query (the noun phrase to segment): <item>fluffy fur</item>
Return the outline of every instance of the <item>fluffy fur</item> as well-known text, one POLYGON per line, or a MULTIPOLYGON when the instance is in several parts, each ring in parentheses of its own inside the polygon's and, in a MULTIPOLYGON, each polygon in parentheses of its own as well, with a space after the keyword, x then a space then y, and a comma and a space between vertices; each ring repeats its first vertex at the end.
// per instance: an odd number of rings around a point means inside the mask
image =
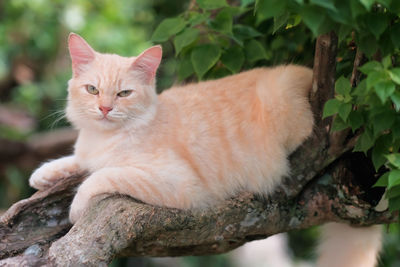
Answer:
POLYGON ((137 57, 127 58, 116 55, 102 54, 95 51, 78 35, 72 33, 69 38, 69 48, 72 60, 73 76, 69 82, 68 95, 67 117, 80 132, 74 155, 46 163, 33 173, 30 179, 31 186, 38 189, 47 188, 60 178, 82 170, 89 171, 90 175, 79 188, 71 206, 70 219, 74 224, 81 216, 94 196, 106 193, 126 194, 151 204, 185 209, 207 207, 242 190, 268 195, 289 171, 287 156, 303 142, 312 132, 313 118, 308 100, 308 95, 312 79, 312 71, 308 68, 291 65, 272 68, 259 68, 221 79, 172 88, 157 96, 155 88, 155 74, 162 57, 161 47, 157 46, 148 49, 137 57), (122 90, 132 90, 131 94, 125 97, 117 96, 122 90), (98 89, 98 94, 88 93, 88 84, 98 89))

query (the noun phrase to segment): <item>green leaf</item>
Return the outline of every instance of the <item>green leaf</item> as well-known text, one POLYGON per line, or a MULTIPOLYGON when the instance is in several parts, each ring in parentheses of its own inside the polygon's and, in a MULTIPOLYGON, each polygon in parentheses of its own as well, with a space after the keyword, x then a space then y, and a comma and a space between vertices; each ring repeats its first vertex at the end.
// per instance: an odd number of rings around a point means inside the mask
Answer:
POLYGON ((334 22, 330 17, 326 16, 325 17, 323 21, 319 27, 318 30, 318 34, 324 34, 329 32, 333 30, 335 30, 336 31, 339 26, 339 24, 334 22))
POLYGON ((240 24, 237 24, 233 26, 233 32, 234 36, 241 40, 245 40, 250 39, 263 35, 252 27, 240 24))
POLYGON ((195 28, 187 28, 181 33, 177 35, 176 36, 173 41, 175 48, 175 52, 177 56, 183 48, 189 45, 195 41, 198 38, 199 34, 199 30, 195 28))
POLYGON ((215 30, 219 32, 226 33, 232 33, 232 29, 233 17, 231 13, 228 9, 224 9, 220 11, 215 18, 211 23, 211 27, 215 30))
POLYGON ((397 197, 393 198, 389 198, 389 211, 394 212, 392 211, 396 211, 400 209, 400 197, 397 197))
POLYGON ((309 29, 313 32, 314 36, 316 36, 319 34, 319 30, 325 19, 325 14, 322 9, 315 6, 305 6, 301 11, 301 15, 304 22, 309 29))
POLYGON ((394 14, 399 14, 400 12, 400 2, 398 1, 392 1, 391 6, 391 12, 396 13, 394 14))
POLYGON ((338 42, 340 43, 344 41, 347 36, 351 33, 352 29, 352 27, 348 25, 344 24, 341 24, 339 29, 338 36, 338 42))
POLYGON ((400 111, 400 92, 398 91, 397 91, 393 93, 390 97, 392 101, 394 104, 394 106, 397 112, 400 111))
POLYGON ((400 68, 394 68, 390 70, 389 71, 389 75, 392 80, 393 81, 397 84, 399 84, 400 86, 400 68))
POLYGON ((395 122, 394 125, 393 124, 391 131, 392 129, 393 138, 394 140, 399 139, 400 139, 400 118, 397 117, 395 122))
POLYGON ((257 0, 256 3, 256 24, 258 24, 267 19, 279 16, 284 13, 286 7, 287 1, 285 0, 257 0))
POLYGON ((343 120, 344 121, 346 121, 352 109, 352 104, 350 103, 343 103, 343 101, 339 107, 338 113, 339 115, 343 120))
POLYGON ((212 44, 203 44, 205 45, 201 45, 194 48, 191 54, 191 60, 194 70, 200 80, 201 79, 207 71, 212 68, 219 59, 221 55, 221 50, 219 46, 212 44))
POLYGON ((200 8, 207 10, 211 10, 220 8, 228 6, 226 0, 196 0, 197 3, 200 8))
POLYGON ((340 107, 342 102, 336 99, 330 99, 325 103, 323 113, 323 118, 325 118, 333 115, 339 112, 339 107, 340 107))
POLYGON ((377 40, 380 36, 385 30, 388 26, 389 25, 388 21, 388 17, 386 14, 380 13, 371 13, 366 16, 366 23, 368 28, 374 35, 377 40))
POLYGON ((374 187, 385 187, 389 184, 388 183, 389 172, 385 172, 387 173, 383 174, 373 186, 374 187))
POLYGON ((386 157, 391 164, 397 168, 400 168, 400 154, 398 153, 393 153, 386 156, 386 157))
POLYGON ((334 120, 332 124, 331 131, 331 132, 340 131, 345 129, 349 127, 338 115, 334 120))
POLYGON ((400 196, 400 186, 395 186, 387 190, 386 194, 386 198, 395 198, 400 196))
POLYGON ((396 118, 396 114, 393 113, 389 110, 384 112, 376 114, 373 118, 372 121, 373 121, 373 125, 375 136, 376 136, 381 132, 384 130, 388 129, 393 125, 396 118))
POLYGON ((370 73, 375 71, 379 71, 383 69, 383 67, 381 63, 376 61, 370 61, 366 63, 363 66, 359 67, 359 70, 363 73, 368 75, 370 73))
POLYGON ((310 0, 310 4, 311 2, 312 4, 320 6, 326 9, 328 9, 332 11, 337 11, 337 10, 334 4, 333 5, 333 1, 321 0, 310 0))
POLYGON ((389 133, 384 135, 380 136, 376 141, 374 146, 372 150, 372 161, 374 165, 376 172, 387 160, 386 156, 389 151, 389 147, 391 146, 392 142, 392 137, 389 133))
POLYGON ((385 57, 382 60, 382 64, 385 69, 387 69, 392 66, 392 64, 391 55, 389 55, 385 57))
POLYGON ((206 78, 209 79, 218 79, 232 74, 228 69, 222 66, 217 66, 213 68, 208 72, 207 71, 206 78))
POLYGON ((354 111, 349 114, 348 121, 351 127, 353 132, 359 128, 364 124, 364 119, 361 112, 359 110, 355 110, 357 111, 354 111))
POLYGON ((395 90, 395 85, 393 82, 389 81, 382 81, 384 82, 380 82, 374 85, 375 91, 382 103, 385 103, 388 97, 392 95, 395 90))
MULTIPOLYGON (((349 26, 354 26, 353 23, 353 18, 351 13, 351 9, 349 6, 349 0, 345 1, 323 1, 331 3, 334 2, 334 5, 335 9, 330 9, 326 10, 327 13, 330 18, 339 24, 338 26, 341 25, 345 24, 349 26)), ((337 32, 338 28, 336 26, 335 31, 337 32)))
MULTIPOLYGON (((376 2, 381 4, 388 8, 389 8, 392 1, 392 0, 376 0, 376 2)), ((397 0, 394 0, 395 1, 397 0)))
POLYGON ((346 78, 342 76, 336 81, 335 86, 335 91, 339 94, 344 95, 346 95, 350 94, 351 86, 351 85, 350 81, 346 78))
POLYGON ((184 57, 179 63, 177 71, 178 73, 178 78, 181 82, 182 81, 187 78, 194 73, 194 71, 190 57, 184 57))
POLYGON ((245 60, 243 49, 238 46, 232 46, 222 54, 221 59, 221 61, 226 67, 228 69, 233 73, 235 73, 239 72, 245 60))
POLYGON ((365 79, 361 81, 354 90, 353 93, 353 95, 361 97, 364 96, 368 94, 368 92, 366 84, 366 79, 365 79))
POLYGON ((225 7, 224 10, 228 11, 232 16, 238 16, 242 15, 248 11, 252 10, 252 8, 248 8, 235 6, 227 6, 229 7, 225 7))
POLYGON ((373 4, 374 4, 375 0, 360 0, 360 1, 368 11, 370 11, 373 4))
POLYGON ((400 139, 394 137, 394 135, 392 131, 393 140, 395 141, 393 141, 391 146, 390 149, 392 151, 399 151, 400 147, 400 139))
POLYGON ((208 12, 201 13, 191 11, 193 12, 189 12, 189 15, 188 22, 191 26, 195 26, 204 22, 208 20, 210 16, 210 13, 208 12))
POLYGON ((293 13, 290 17, 286 26, 286 29, 289 29, 295 27, 300 24, 301 20, 302 22, 302 18, 299 14, 293 15, 293 13))
POLYGON ((390 171, 388 179, 388 188, 391 188, 397 185, 400 185, 400 170, 394 170, 390 171))
POLYGON ((400 47, 400 23, 393 24, 395 25, 390 26, 390 35, 393 45, 398 48, 400 47))
POLYGON ((353 18, 356 18, 361 15, 365 13, 366 13, 366 8, 361 4, 359 0, 350 0, 350 8, 352 15, 353 18))
POLYGON ((254 4, 255 0, 240 0, 242 8, 243 7, 248 6, 248 5, 253 4, 254 4))
POLYGON ((379 47, 380 55, 386 55, 390 56, 393 55, 395 48, 391 40, 390 33, 390 28, 386 28, 385 32, 381 35, 378 43, 379 47))
POLYGON ((387 74, 382 71, 377 71, 369 73, 366 80, 367 84, 367 89, 371 89, 377 84, 382 82, 386 82, 388 78, 387 74))
POLYGON ((372 34, 368 33, 360 37, 360 39, 359 40, 357 36, 357 42, 358 46, 362 52, 363 52, 369 57, 376 53, 376 52, 378 48, 378 44, 375 38, 372 34))
POLYGON ((367 129, 365 129, 365 130, 361 136, 358 139, 353 151, 355 152, 360 151, 365 153, 373 146, 374 142, 373 136, 372 136, 371 132, 367 129))
POLYGON ((288 18, 289 20, 290 15, 287 11, 286 13, 274 17, 274 21, 273 32, 271 33, 275 34, 280 28, 286 24, 287 24, 288 18))
POLYGON ((260 42, 254 39, 251 39, 245 43, 245 49, 246 59, 251 63, 253 63, 259 60, 264 59, 268 59, 267 54, 264 47, 263 46, 260 42))
POLYGON ((158 26, 154 32, 151 38, 152 42, 164 42, 168 40, 171 36, 178 33, 185 28, 186 25, 185 20, 179 17, 175 17, 177 18, 168 18, 162 21, 158 26))

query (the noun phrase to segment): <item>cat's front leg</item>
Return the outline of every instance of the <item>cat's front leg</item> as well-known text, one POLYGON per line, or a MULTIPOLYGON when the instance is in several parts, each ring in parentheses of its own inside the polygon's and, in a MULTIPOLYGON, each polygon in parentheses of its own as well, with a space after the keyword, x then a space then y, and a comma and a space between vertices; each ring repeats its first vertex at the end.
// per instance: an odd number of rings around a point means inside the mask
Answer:
POLYGON ((68 156, 61 158, 45 163, 33 172, 29 180, 30 186, 34 188, 39 190, 43 190, 48 188, 54 184, 59 180, 67 177, 79 172, 80 169, 74 156, 68 156))
POLYGON ((128 195, 148 203, 155 204, 163 204, 163 195, 157 187, 157 184, 160 188, 160 182, 149 172, 133 167, 115 167, 111 168, 104 168, 97 171, 91 175, 80 185, 71 205, 70 213, 69 217, 71 222, 74 223, 80 218, 88 207, 92 198, 98 195, 116 193, 128 195))

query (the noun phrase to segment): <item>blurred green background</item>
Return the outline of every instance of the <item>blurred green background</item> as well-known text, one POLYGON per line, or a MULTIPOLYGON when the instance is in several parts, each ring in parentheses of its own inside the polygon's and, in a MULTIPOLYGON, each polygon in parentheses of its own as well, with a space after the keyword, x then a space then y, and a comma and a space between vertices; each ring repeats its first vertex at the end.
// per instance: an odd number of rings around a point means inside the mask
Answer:
MULTIPOLYGON (((188 7, 189 1, 185 0, 104 0, 94 1, 72 0, 14 0, 0 2, 0 212, 5 210, 13 203, 32 194, 34 190, 28 187, 28 179, 32 169, 38 166, 45 156, 40 156, 25 143, 33 144, 42 135, 68 126, 62 115, 65 104, 67 82, 71 75, 70 62, 67 49, 67 37, 70 32, 76 32, 85 38, 96 50, 128 56, 136 55, 153 44, 149 40, 155 28, 164 18, 171 17, 181 13, 188 7)), ((249 255, 239 251, 225 255, 158 260, 138 259, 118 259, 113 262, 111 266, 241 266, 237 257, 257 258, 255 249, 253 254, 249 255)), ((285 247, 285 257, 290 257, 298 263, 283 266, 311 266, 304 262, 314 259, 313 251, 318 233, 316 227, 308 230, 291 232, 288 236, 283 236, 280 244, 285 247)), ((269 44, 274 50, 293 51, 288 61, 309 64, 312 60, 313 48, 312 41, 298 30, 287 33, 285 38, 278 35, 269 38, 269 44)), ((158 76, 158 91, 171 86, 176 81, 178 64, 174 56, 173 45, 167 42, 163 44, 164 58, 158 76)), ((381 266, 400 266, 399 254, 400 250, 399 227, 391 224, 387 235, 381 266)), ((280 63, 282 59, 287 57, 287 52, 269 56, 268 64, 280 63)), ((260 24, 260 29, 270 27, 266 24, 260 24)), ((337 70, 348 67, 339 65, 337 70)), ((66 149, 58 154, 69 153, 66 149)), ((247 267, 256 266, 248 263, 247 267)))

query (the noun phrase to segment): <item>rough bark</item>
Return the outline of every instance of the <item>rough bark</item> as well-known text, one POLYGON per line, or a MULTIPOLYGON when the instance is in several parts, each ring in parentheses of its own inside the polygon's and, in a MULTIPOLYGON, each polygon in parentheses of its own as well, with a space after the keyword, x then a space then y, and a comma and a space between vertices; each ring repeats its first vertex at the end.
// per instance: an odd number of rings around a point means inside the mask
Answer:
POLYGON ((0 264, 78 266, 82 265, 95 266, 107 265, 115 256, 158 256, 199 255, 221 253, 237 247, 248 241, 295 229, 300 229, 330 221, 348 222, 354 225, 362 226, 395 221, 398 216, 387 211, 380 212, 374 209, 375 200, 380 198, 365 191, 362 185, 357 184, 357 174, 348 166, 349 156, 346 152, 352 144, 347 138, 339 138, 329 134, 330 119, 321 120, 323 103, 333 95, 337 38, 331 33, 318 38, 316 48, 313 89, 310 97, 316 121, 315 133, 290 158, 292 173, 272 195, 266 198, 245 193, 226 201, 211 209, 186 211, 157 207, 145 204, 124 196, 102 196, 93 200, 90 210, 71 228, 67 218, 68 207, 73 196, 75 187, 83 179, 84 175, 78 175, 59 182, 55 186, 17 203, 8 210, 0 219, 0 264))

